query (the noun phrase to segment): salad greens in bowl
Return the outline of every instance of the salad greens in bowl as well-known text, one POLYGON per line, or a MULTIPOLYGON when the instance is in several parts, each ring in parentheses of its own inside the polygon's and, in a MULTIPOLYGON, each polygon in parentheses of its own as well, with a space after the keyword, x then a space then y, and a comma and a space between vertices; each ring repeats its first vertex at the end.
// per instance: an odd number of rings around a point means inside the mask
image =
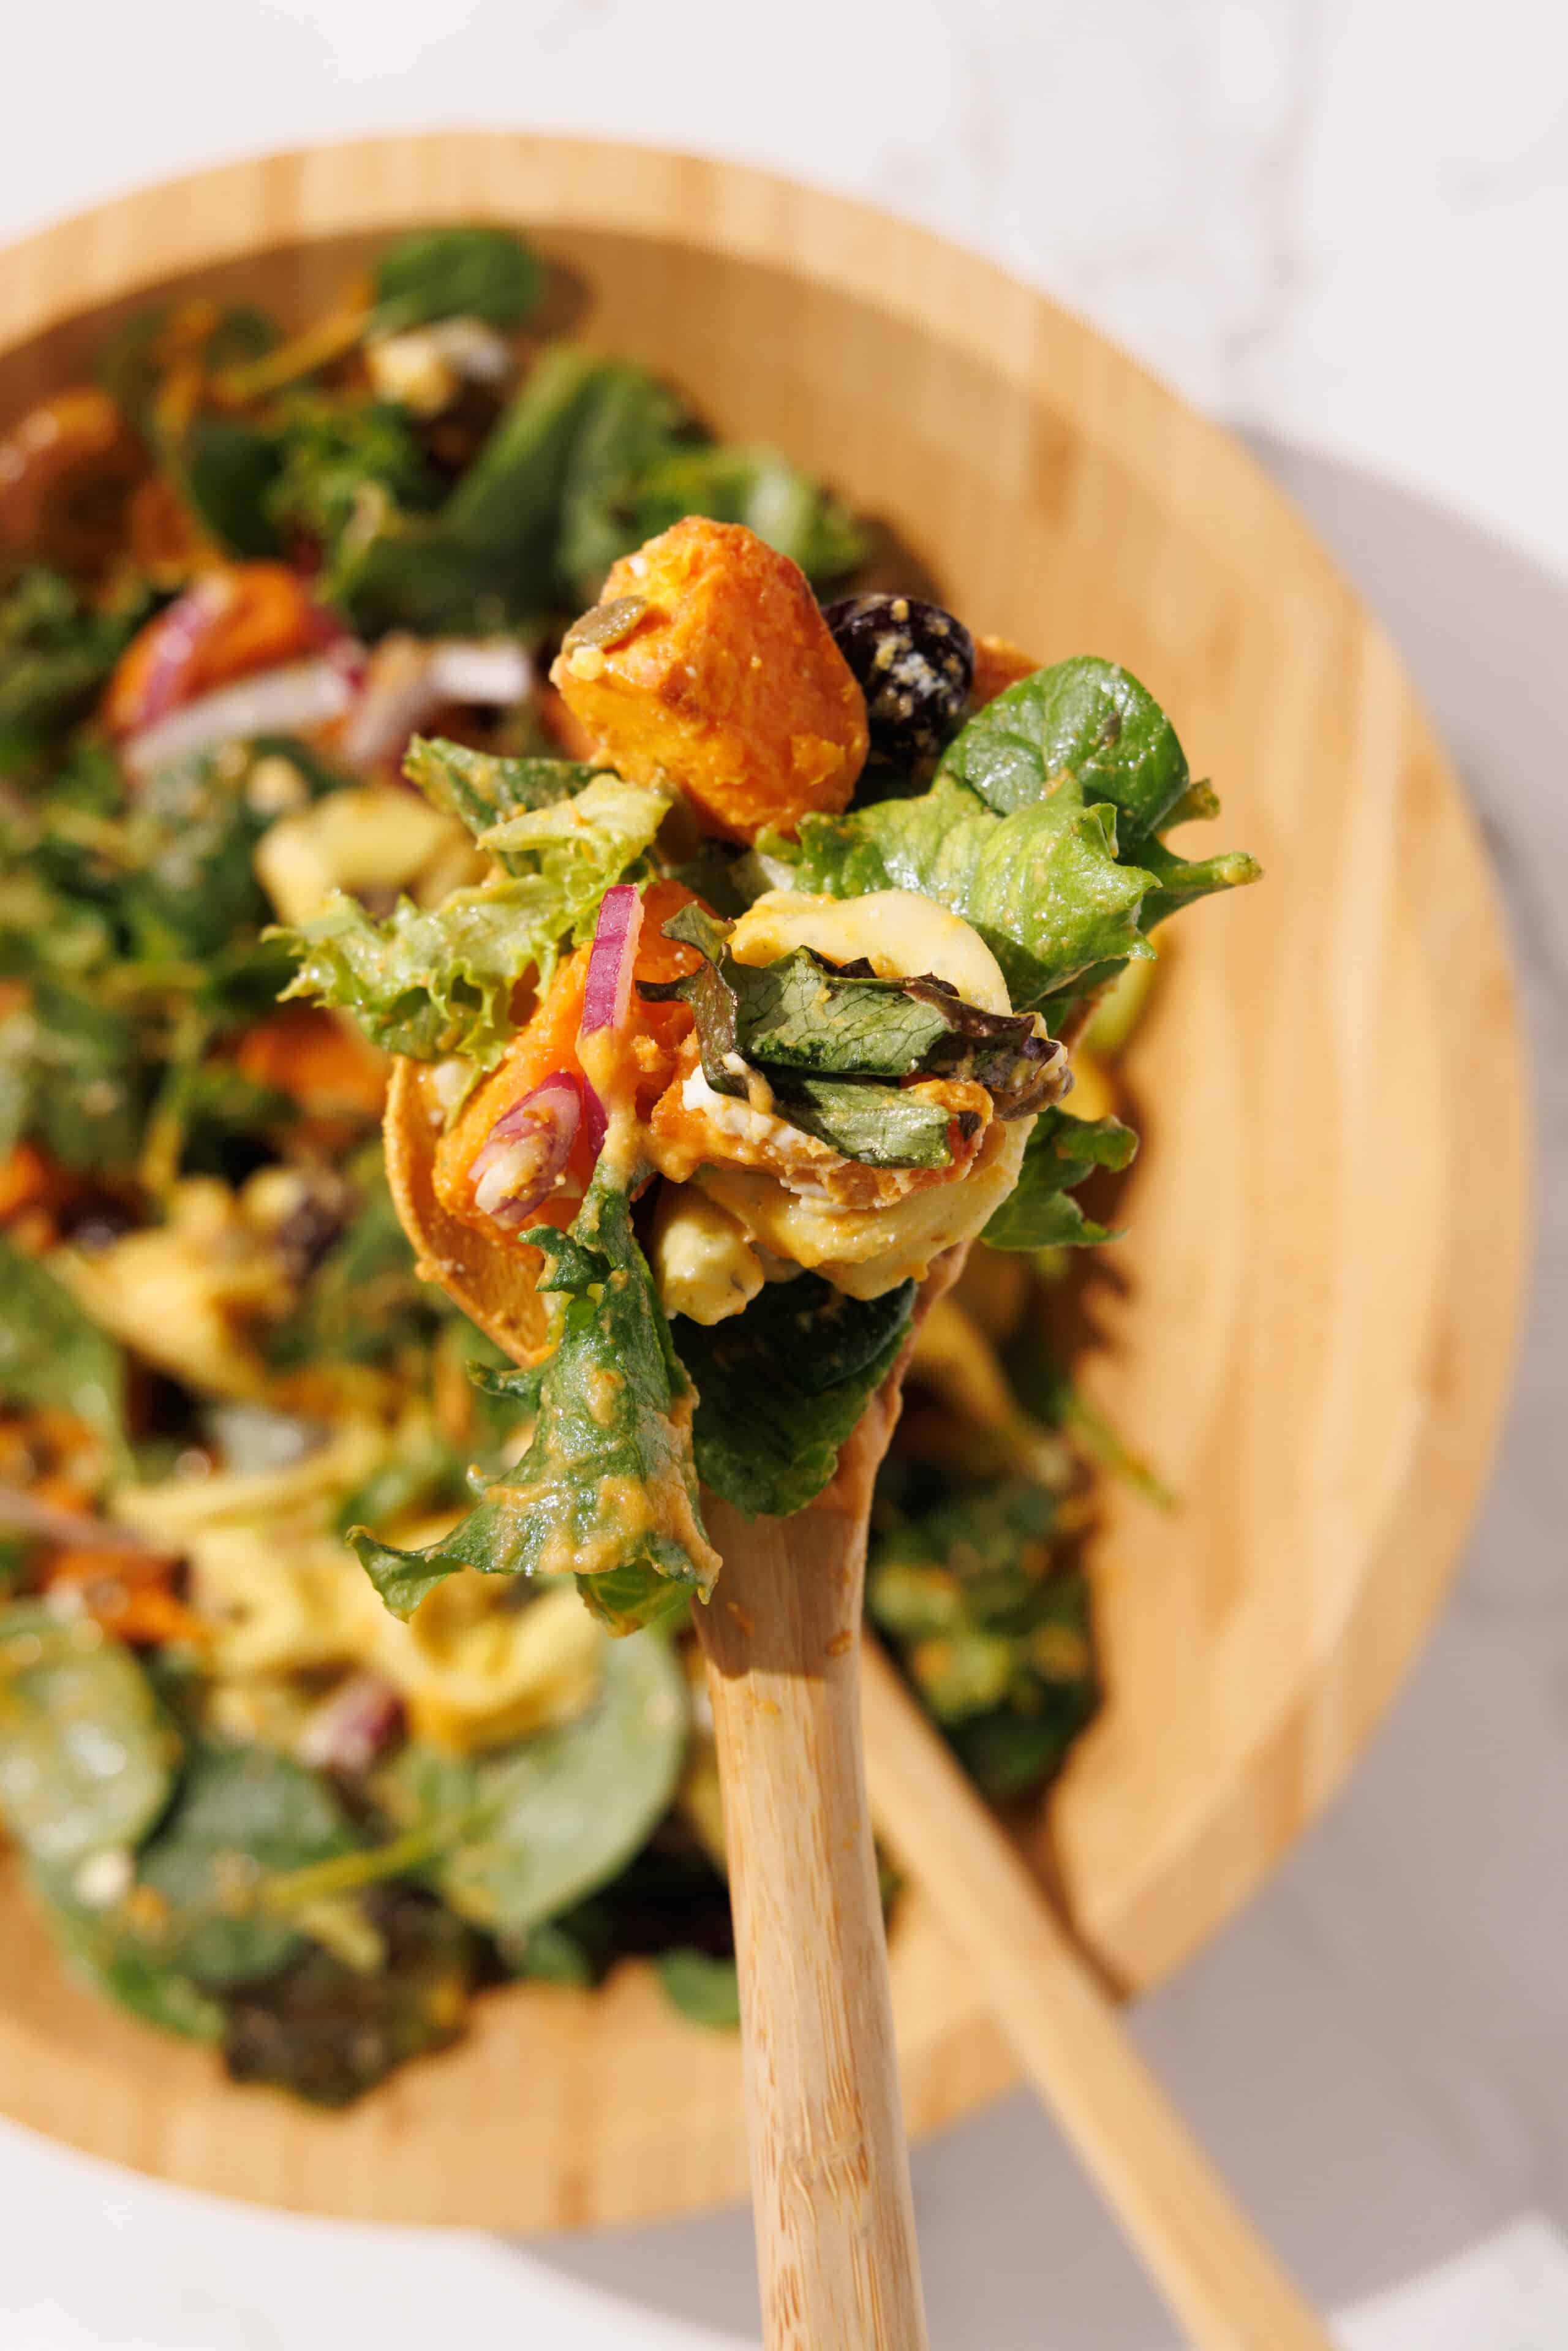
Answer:
POLYGON ((546 272, 510 231, 459 225, 391 241, 327 312, 287 333, 262 310, 187 299, 131 318, 76 382, 12 421, 0 451, 0 1818, 74 1975, 153 2027, 214 2044, 231 2074, 340 2106, 463 2031, 473 1998, 510 1979, 591 1986, 638 1954, 695 2024, 733 2023, 735 1992, 717 1772, 688 1629, 722 1571, 703 1523, 704 1489, 755 1517, 803 1510, 908 1338, 917 1284, 942 1250, 974 1243, 967 1274, 917 1333, 904 1423, 878 1489, 867 1602, 920 1697, 987 1793, 1011 1802, 1045 1786, 1097 1702, 1091 1614, 1079 1552, 1103 1475, 1169 1497, 1073 1381, 1087 1249, 1114 1238, 1117 1186, 1137 1146, 1115 1073, 1155 968, 1151 934, 1192 901, 1255 878, 1249 856, 1180 857, 1165 835, 1218 807, 1152 695, 1108 658, 1034 663, 926 597, 867 581, 871 537, 848 503, 773 450, 715 439, 687 392, 638 365, 536 331, 546 272), (506 1251, 517 1272, 504 1317, 455 1306, 403 1235, 379 1131, 390 1072, 429 1123, 442 1229, 506 1251))

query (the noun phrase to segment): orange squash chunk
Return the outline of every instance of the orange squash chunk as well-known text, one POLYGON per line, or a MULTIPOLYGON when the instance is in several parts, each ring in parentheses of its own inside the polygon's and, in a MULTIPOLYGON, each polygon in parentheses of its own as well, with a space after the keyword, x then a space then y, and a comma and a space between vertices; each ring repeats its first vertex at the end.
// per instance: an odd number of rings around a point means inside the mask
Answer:
POLYGON ((986 705, 1008 688, 1036 672, 1042 664, 1005 638, 984 636, 976 639, 975 672, 971 690, 971 705, 977 710, 986 705))
POLYGON ((310 650, 316 636, 309 595, 303 582, 281 562, 257 562, 214 568, 201 574, 187 595, 141 630, 121 656, 107 689, 103 710, 104 724, 116 735, 132 732, 160 713, 147 708, 149 684, 172 663, 169 701, 183 704, 250 672, 298 659, 310 650), (193 626, 188 605, 199 598, 203 608, 193 626))
POLYGON ((722 838, 750 842, 765 826, 792 833, 809 811, 838 812, 847 805, 867 753, 865 701, 799 568, 744 527, 689 517, 612 568, 598 611, 622 600, 639 600, 643 608, 621 636, 595 643, 593 625, 570 632, 550 674, 567 705, 628 779, 645 782, 663 771, 683 789, 705 830, 722 838))

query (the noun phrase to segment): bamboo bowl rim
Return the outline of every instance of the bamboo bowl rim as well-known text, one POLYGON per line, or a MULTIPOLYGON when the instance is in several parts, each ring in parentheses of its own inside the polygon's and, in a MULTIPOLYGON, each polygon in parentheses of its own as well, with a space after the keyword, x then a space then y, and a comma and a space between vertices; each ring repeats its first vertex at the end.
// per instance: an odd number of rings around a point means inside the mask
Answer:
MULTIPOLYGON (((1270 1695, 1230 1769, 1113 1864, 1093 1852, 1098 1811, 1125 1769, 1113 1719, 1069 1771, 1066 1802, 1038 1844, 1087 1944, 1129 1991, 1157 1982, 1219 1928, 1332 1797, 1407 1671, 1441 1600, 1484 1480, 1508 1389, 1527 1262, 1529 1137, 1524 1058, 1501 918, 1475 825, 1388 647, 1303 523, 1247 452, 1087 327, 980 257, 857 203, 732 164, 612 141, 466 131, 336 143, 242 162, 141 190, 26 238, 0 262, 0 372, 41 391, 83 357, 89 326, 170 280, 477 214, 534 228, 547 255, 562 240, 638 240, 650 258, 666 252, 835 302, 879 333, 915 334, 1029 413, 1047 451, 1063 431, 1180 538, 1241 550, 1256 596, 1278 595, 1308 628, 1354 654, 1322 685, 1365 810, 1366 848, 1389 892, 1387 971, 1421 1034, 1408 1052, 1379 1028, 1368 1084, 1396 1083, 1407 1061, 1437 1124, 1411 1149, 1412 1195, 1428 1203, 1441 1255, 1420 1360, 1399 1365, 1412 1395, 1366 1523, 1343 1522, 1363 1572, 1281 1637, 1299 1651, 1295 1679, 1270 1695), (1487 1131, 1462 1113, 1460 1056, 1436 1061, 1421 1043, 1440 988, 1452 1033, 1483 1039, 1490 1060, 1487 1131), (1419 873, 1392 865, 1371 779, 1387 769, 1402 825, 1420 829, 1419 873)), ((69 1986, 7 1871, 0 1886, 11 1959, 0 1960, 0 2105, 16 2118, 98 2154, 205 2189, 319 2213, 529 2229, 655 2218, 745 2193, 737 2050, 668 2018, 645 1968, 628 1968, 594 1996, 528 1987, 486 1998, 465 2044, 403 2073, 345 2117, 327 2117, 225 2085, 209 2053, 167 2043, 69 1986), (639 2106, 624 2087, 638 2064, 659 2085, 639 2106)), ((918 2132, 966 2113, 1009 2085, 1014 2070, 935 1924, 916 1897, 898 1920, 894 1965, 910 2122, 918 2132)), ((1374 1376, 1350 1349, 1323 1407, 1325 1462, 1374 1376)), ((1377 925, 1377 908, 1347 903, 1332 933, 1351 949, 1377 925)), ((1113 1608, 1125 1608, 1116 1547, 1134 1540, 1117 1506, 1110 1535, 1113 1608)), ((1235 838, 1246 844, 1252 814, 1236 796, 1235 838)), ((1008 632, 1006 612, 986 612, 978 625, 1008 632)))

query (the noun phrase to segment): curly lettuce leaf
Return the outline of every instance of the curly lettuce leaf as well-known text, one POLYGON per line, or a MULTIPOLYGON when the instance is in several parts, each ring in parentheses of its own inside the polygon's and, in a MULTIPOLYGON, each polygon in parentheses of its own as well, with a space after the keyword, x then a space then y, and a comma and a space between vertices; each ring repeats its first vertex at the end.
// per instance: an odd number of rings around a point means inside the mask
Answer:
POLYGON ((706 1596, 719 1568, 699 1518, 691 1430, 693 1399, 645 1259, 632 1230, 627 1186, 605 1154, 570 1234, 541 1227, 523 1237, 549 1260, 538 1287, 557 1296, 553 1352, 538 1372, 520 1374, 515 1393, 538 1407, 534 1437, 518 1465, 488 1485, 477 1505, 452 1532, 423 1551, 402 1551, 379 1542, 364 1529, 351 1530, 350 1541, 392 1612, 407 1617, 439 1581, 465 1566, 507 1575, 573 1573, 592 1612, 618 1634, 674 1612, 690 1594, 706 1596))
POLYGON ((506 757, 485 753, 442 737, 414 737, 403 760, 403 773, 434 806, 458 818, 478 839, 512 814, 549 807, 578 795, 603 772, 583 763, 549 757, 506 757))
POLYGON ((602 773, 574 798, 512 816, 486 836, 486 843, 507 852, 512 871, 478 887, 455 893, 434 910, 420 909, 405 898, 384 921, 372 918, 358 902, 340 894, 297 931, 283 932, 300 966, 285 995, 310 997, 349 1009, 374 1043, 422 1061, 462 1053, 487 1067, 498 1058, 512 1033, 509 1008, 514 988, 530 972, 546 987, 565 942, 590 937, 603 893, 641 862, 670 803, 664 792, 602 773))
POLYGON ((941 903, 970 923, 998 956, 1015 1009, 1030 1009, 1097 964, 1150 955, 1138 921, 1140 904, 1155 878, 1145 870, 1118 862, 1115 811, 1105 803, 1090 803, 1075 776, 1063 772, 1045 798, 1003 817, 952 775, 940 776, 928 791, 915 798, 885 800, 841 817, 807 817, 797 849, 772 841, 769 851, 792 867, 791 886, 844 898, 889 888, 907 888, 941 903))
POLYGON ((742 1313, 709 1328, 678 1317, 671 1328, 674 1344, 699 1393, 693 1434, 697 1470, 704 1484, 750 1517, 789 1515, 810 1503, 834 1474, 840 1448, 853 1431, 869 1399, 889 1373, 908 1334, 916 1289, 912 1281, 874 1301, 853 1300, 816 1275, 803 1274, 789 1281, 768 1285, 742 1313))
POLYGON ((1045 1248, 1097 1244, 1118 1237, 1116 1231, 1087 1218, 1071 1194, 1097 1166, 1118 1172, 1129 1165, 1139 1145, 1136 1133, 1113 1116, 1085 1122, 1053 1105, 1040 1113, 1030 1134, 1016 1188, 993 1214, 982 1234, 988 1246, 1003 1250, 1031 1250, 1045 1248))

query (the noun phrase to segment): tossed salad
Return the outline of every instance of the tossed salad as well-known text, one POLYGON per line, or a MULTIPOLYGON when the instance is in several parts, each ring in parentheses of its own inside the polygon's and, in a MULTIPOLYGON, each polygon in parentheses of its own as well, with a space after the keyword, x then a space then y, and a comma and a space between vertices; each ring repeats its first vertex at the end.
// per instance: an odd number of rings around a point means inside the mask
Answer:
POLYGON ((1185 862, 1164 835, 1216 807, 1145 689, 1105 661, 1034 664, 927 601, 852 588, 868 540, 849 511, 776 454, 716 442, 679 394, 638 368, 529 335, 547 273, 509 233, 473 227, 408 237, 302 331, 196 303, 130 321, 86 384, 41 402, 0 442, 0 1816, 75 1972, 144 2019, 220 2044, 231 2071, 338 2104, 459 2030, 472 1991, 509 1974, 588 1984, 624 1953, 652 1953, 677 2005, 707 2023, 735 2015, 717 1777, 684 1621, 714 1586, 702 1489, 758 1515, 804 1508, 908 1336, 916 1287, 937 1254, 981 1237, 961 1287, 922 1326, 903 1441, 880 1486, 868 1601, 921 1695, 989 1793, 1023 1795, 1047 1780, 1095 1702, 1086 1598, 1074 1562, 1096 1461, 1155 1487, 1072 1386, 1064 1267, 1103 1222, 1134 1145, 1110 1074, 1152 967, 1151 929, 1187 900, 1253 878, 1244 856, 1185 862), (426 1122, 439 1229, 505 1248, 518 1273, 506 1314, 456 1310, 405 1241, 379 1136, 390 1073, 404 1111, 426 1122))

